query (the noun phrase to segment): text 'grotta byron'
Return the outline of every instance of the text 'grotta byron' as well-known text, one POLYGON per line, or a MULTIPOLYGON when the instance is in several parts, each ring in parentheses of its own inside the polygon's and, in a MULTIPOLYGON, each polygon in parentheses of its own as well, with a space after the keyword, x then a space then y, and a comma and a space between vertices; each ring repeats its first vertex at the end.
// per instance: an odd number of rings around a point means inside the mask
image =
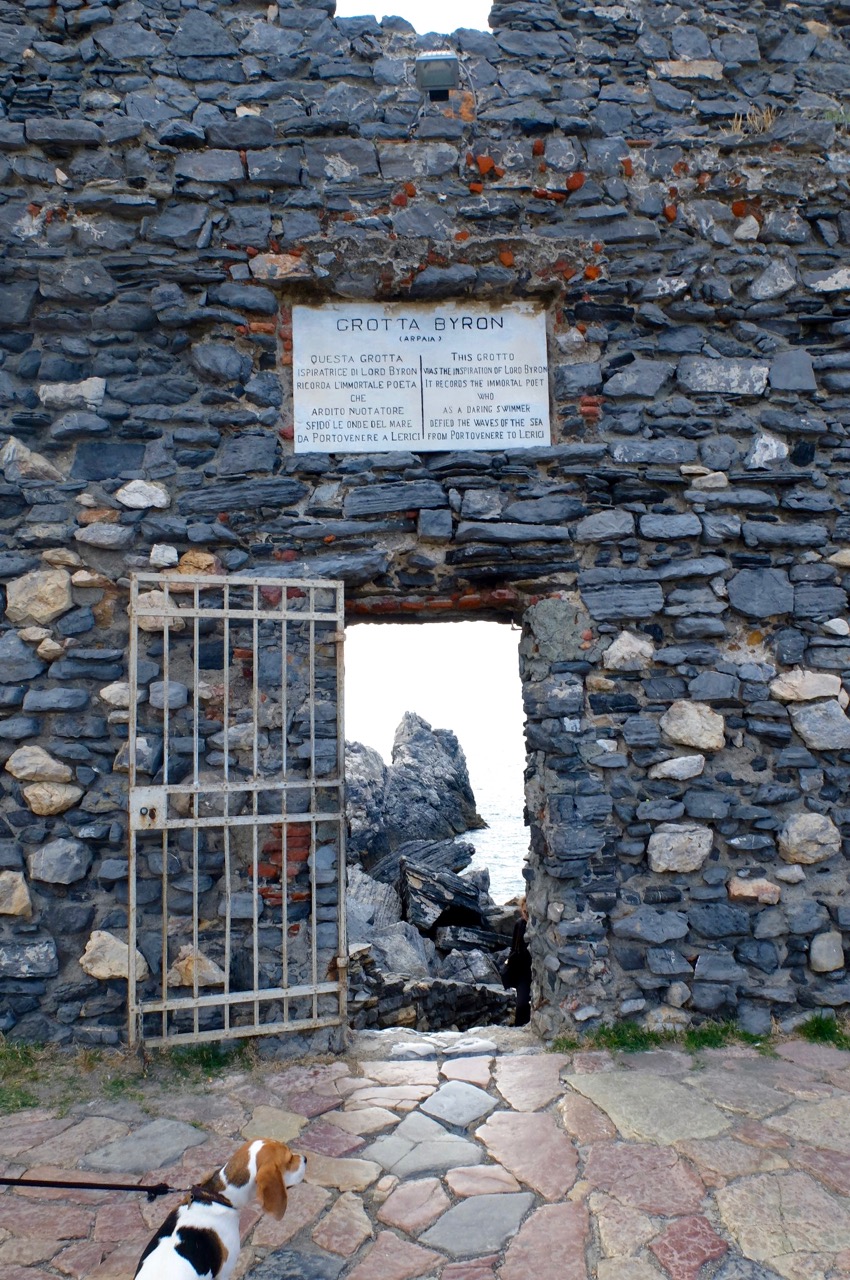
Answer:
POLYGON ((293 308, 293 370, 296 452, 369 452, 373 451, 518 448, 550 444, 548 371, 544 312, 530 304, 516 304, 495 310, 473 305, 334 304, 293 308))

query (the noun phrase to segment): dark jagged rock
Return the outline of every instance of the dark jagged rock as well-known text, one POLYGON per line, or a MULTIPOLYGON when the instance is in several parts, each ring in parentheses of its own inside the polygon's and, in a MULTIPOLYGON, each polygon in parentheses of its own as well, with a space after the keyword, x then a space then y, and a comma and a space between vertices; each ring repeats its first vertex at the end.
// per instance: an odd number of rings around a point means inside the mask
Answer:
MULTIPOLYGON (((359 743, 346 744, 346 803, 350 829, 350 849, 362 856, 367 870, 374 867, 379 857, 413 840, 441 842, 484 824, 477 812, 462 748, 452 731, 432 728, 421 717, 406 712, 395 734, 391 763, 388 767, 377 752, 359 743)), ((391 878, 385 871, 379 878, 391 878)))
POLYGON ((494 960, 484 951, 472 948, 468 950, 460 949, 450 951, 440 965, 438 977, 459 981, 481 983, 489 985, 502 986, 502 980, 494 960))
POLYGON ((400 883, 402 858, 429 868, 430 873, 460 872, 468 866, 474 854, 474 846, 462 840, 441 841, 407 841, 392 852, 374 860, 367 854, 362 857, 363 865, 368 874, 377 880, 396 885, 400 883))
POLYGON ((400 873, 402 901, 406 918, 424 932, 432 932, 438 925, 463 922, 475 927, 481 923, 478 888, 460 877, 444 871, 438 874, 422 864, 412 863, 405 858, 401 860, 400 873))
POLYGON ((353 947, 349 959, 351 1025, 356 1029, 407 1026, 420 1031, 438 1030, 450 1026, 464 1031, 472 1027, 508 1021, 515 996, 494 983, 461 981, 452 978, 432 977, 427 980, 407 979, 400 975, 387 978, 378 970, 369 946, 353 947))
POLYGON ((452 925, 436 929, 435 938, 438 948, 445 951, 457 950, 462 951, 480 951, 483 947, 491 950, 501 948, 504 941, 500 935, 488 930, 468 926, 452 925))

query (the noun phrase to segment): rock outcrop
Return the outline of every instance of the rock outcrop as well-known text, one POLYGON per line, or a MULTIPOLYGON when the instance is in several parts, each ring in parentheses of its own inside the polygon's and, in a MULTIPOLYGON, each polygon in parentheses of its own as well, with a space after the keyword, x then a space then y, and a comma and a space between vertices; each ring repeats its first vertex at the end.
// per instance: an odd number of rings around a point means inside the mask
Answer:
POLYGON ((359 854, 367 867, 381 856, 412 840, 441 841, 485 825, 476 809, 463 750, 455 734, 448 729, 434 729, 416 713, 406 712, 396 730, 390 766, 386 765, 377 751, 360 743, 346 744, 346 806, 350 825, 349 852, 359 854))
POLYGON ((397 729, 389 767, 376 750, 360 743, 346 743, 346 808, 349 830, 350 861, 347 900, 352 1019, 355 1027, 414 1026, 422 1030, 472 1026, 477 1021, 507 1021, 514 997, 502 987, 498 964, 509 940, 514 912, 495 906, 489 896, 489 875, 480 871, 461 876, 473 856, 474 846, 454 838, 459 833, 485 825, 476 809, 463 751, 453 731, 432 728, 422 717, 407 711, 397 729))

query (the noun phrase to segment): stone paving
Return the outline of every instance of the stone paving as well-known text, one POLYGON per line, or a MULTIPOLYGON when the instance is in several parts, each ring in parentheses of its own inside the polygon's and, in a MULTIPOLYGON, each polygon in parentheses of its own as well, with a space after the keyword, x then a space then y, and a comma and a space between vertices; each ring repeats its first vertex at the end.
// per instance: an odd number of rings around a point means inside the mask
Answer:
MULTIPOLYGON (((243 1218, 244 1246, 236 1275, 269 1280, 531 1280, 846 1280, 850 1275, 850 1053, 791 1039, 769 1057, 740 1046, 688 1054, 675 1048, 628 1056, 604 1052, 544 1053, 526 1030, 477 1034, 368 1033, 358 1038, 348 1059, 293 1065, 275 1063, 215 1077, 200 1089, 151 1085, 133 1098, 80 1103, 63 1116, 38 1108, 0 1118, 4 1174, 190 1185, 225 1160, 245 1136, 281 1137, 308 1156, 307 1181, 293 1190, 281 1223, 250 1210, 243 1218)), ((147 1238, 178 1199, 176 1194, 149 1204, 143 1195, 15 1189, 0 1193, 0 1272, 5 1280, 129 1280, 147 1238)))

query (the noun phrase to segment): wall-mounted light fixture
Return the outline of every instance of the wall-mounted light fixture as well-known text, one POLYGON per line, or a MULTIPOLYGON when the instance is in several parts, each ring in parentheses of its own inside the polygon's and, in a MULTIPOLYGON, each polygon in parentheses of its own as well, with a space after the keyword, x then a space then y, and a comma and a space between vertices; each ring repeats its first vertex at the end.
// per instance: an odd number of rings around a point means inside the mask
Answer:
POLYGON ((423 52, 415 58, 415 76, 417 88, 423 93, 428 93, 431 101, 447 101, 450 91, 459 87, 459 62, 457 54, 450 50, 423 52))

